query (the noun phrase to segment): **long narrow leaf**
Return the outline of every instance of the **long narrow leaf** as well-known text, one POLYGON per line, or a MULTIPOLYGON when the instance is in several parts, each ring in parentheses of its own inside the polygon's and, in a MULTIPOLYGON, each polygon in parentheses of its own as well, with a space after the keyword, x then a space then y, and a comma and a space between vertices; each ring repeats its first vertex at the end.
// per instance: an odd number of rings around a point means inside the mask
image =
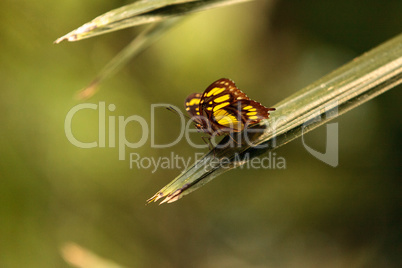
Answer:
POLYGON ((77 41, 118 30, 125 28, 147 23, 155 22, 134 39, 130 44, 111 60, 91 82, 88 86, 80 91, 77 95, 78 99, 88 99, 94 95, 103 81, 111 76, 121 68, 131 59, 137 55, 164 34, 169 29, 178 22, 183 15, 195 12, 242 2, 250 1, 252 0, 141 0, 132 4, 124 6, 106 13, 85 24, 77 29, 56 40, 55 44, 64 40, 73 41, 77 41))
POLYGON ((143 24, 156 22, 196 12, 224 6, 248 1, 252 0, 141 0, 136 2, 110 11, 98 17, 67 34, 57 39, 54 43, 59 43, 64 40, 73 41, 77 41, 118 30, 143 24))
POLYGON ((96 92, 99 86, 103 81, 111 76, 121 68, 131 59, 136 56, 145 49, 162 36, 169 29, 173 26, 177 24, 182 18, 173 18, 168 20, 162 21, 151 25, 146 29, 139 35, 125 48, 112 59, 101 71, 92 81, 89 85, 78 93, 78 99, 87 99, 93 96, 96 92))
MULTIPOLYGON (((402 34, 395 38, 366 53, 319 80, 296 93, 274 106, 277 110, 272 113, 272 118, 254 127, 247 132, 242 133, 243 144, 238 147, 215 148, 200 160, 154 195, 148 202, 156 201, 164 197, 163 202, 173 202, 199 188, 220 174, 245 163, 249 160, 262 154, 277 148, 299 137, 303 134, 321 125, 402 83, 402 34)), ((229 142, 227 137, 220 142, 223 144, 229 142)))

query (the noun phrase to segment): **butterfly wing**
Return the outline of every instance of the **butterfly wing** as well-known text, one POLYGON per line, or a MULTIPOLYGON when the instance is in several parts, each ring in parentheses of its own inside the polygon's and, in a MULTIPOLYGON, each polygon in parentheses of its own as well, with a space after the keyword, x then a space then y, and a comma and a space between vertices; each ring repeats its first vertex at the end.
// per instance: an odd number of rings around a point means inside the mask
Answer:
POLYGON ((244 121, 248 124, 255 124, 259 122, 264 119, 268 119, 269 117, 269 111, 273 111, 276 109, 272 108, 268 108, 264 106, 258 102, 248 99, 246 100, 240 100, 235 103, 234 106, 239 107, 237 110, 240 111, 242 117, 244 121))
POLYGON ((199 106, 201 98, 201 94, 197 93, 193 93, 186 98, 185 103, 185 108, 189 115, 192 117, 200 116, 199 106))
POLYGON ((248 98, 247 95, 237 88, 234 82, 229 79, 224 78, 216 81, 209 86, 201 96, 200 105, 200 113, 211 121, 215 131, 226 132, 238 132, 243 130, 246 124, 254 124, 269 117, 269 111, 274 109, 265 107, 259 103, 248 98))
POLYGON ((197 93, 193 93, 186 98, 185 103, 185 108, 188 113, 193 121, 194 121, 195 125, 200 131, 205 132, 211 135, 213 134, 213 130, 209 121, 206 117, 202 115, 202 113, 200 109, 201 94, 197 93))

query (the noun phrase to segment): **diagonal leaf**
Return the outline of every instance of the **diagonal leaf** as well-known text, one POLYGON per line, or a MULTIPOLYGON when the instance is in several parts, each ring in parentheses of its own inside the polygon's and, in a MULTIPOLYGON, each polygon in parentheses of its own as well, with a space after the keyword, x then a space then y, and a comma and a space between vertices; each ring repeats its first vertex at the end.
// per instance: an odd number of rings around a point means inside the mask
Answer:
POLYGON ((118 30, 125 28, 147 23, 156 22, 138 35, 130 44, 111 60, 91 82, 88 86, 80 91, 76 96, 81 100, 90 98, 96 93, 100 85, 103 81, 111 76, 121 68, 131 59, 148 47, 174 25, 185 15, 190 13, 252 0, 141 0, 132 4, 124 6, 106 13, 85 24, 77 29, 56 40, 55 44, 64 40, 73 41, 77 41, 118 30))
POLYGON ((57 39, 54 43, 59 43, 64 40, 73 41, 77 41, 88 38, 118 30, 143 24, 151 23, 189 14, 210 9, 235 4, 252 0, 141 0, 133 3, 110 11, 98 17, 67 34, 57 39))
MULTIPOLYGON (((274 106, 277 110, 272 114, 272 118, 242 133, 242 146, 236 147, 216 148, 180 175, 149 199, 147 203, 164 198, 161 203, 167 202, 171 203, 199 188, 217 176, 229 170, 245 163, 249 160, 262 154, 275 149, 297 138, 323 124, 381 94, 402 83, 402 34, 373 49, 296 93, 274 106)), ((227 143, 229 138, 225 137, 220 144, 227 143)))
POLYGON ((125 48, 116 55, 101 71, 91 82, 88 86, 79 92, 77 96, 79 100, 87 99, 93 96, 97 91, 99 86, 103 81, 111 76, 115 73, 121 68, 130 60, 141 52, 162 36, 166 31, 178 23, 182 18, 173 18, 168 20, 162 21, 151 25, 143 31, 125 48))

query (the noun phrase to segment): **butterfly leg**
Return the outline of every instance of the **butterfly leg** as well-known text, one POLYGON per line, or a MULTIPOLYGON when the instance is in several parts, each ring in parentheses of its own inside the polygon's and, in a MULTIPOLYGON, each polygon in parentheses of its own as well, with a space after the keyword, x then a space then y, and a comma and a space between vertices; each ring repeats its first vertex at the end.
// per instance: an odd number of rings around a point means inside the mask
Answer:
POLYGON ((233 142, 237 145, 239 145, 239 144, 232 135, 232 134, 231 132, 228 136, 230 137, 228 138, 231 138, 233 142))
POLYGON ((211 141, 211 137, 208 137, 204 136, 202 137, 201 137, 203 141, 207 144, 208 144, 209 150, 213 150, 214 156, 214 157, 216 156, 215 153, 215 149, 214 149, 212 144, 211 141))
POLYGON ((201 137, 204 142, 204 143, 208 144, 209 149, 212 150, 213 148, 211 141, 211 138, 206 136, 203 136, 201 137))

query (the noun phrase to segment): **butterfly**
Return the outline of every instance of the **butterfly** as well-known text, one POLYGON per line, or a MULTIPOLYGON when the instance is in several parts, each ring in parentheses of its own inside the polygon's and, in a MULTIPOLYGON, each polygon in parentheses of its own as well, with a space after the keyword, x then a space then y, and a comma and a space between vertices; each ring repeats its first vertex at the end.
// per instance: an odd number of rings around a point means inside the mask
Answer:
POLYGON ((202 94, 198 93, 194 93, 188 96, 185 101, 185 108, 195 123, 195 126, 202 132, 212 135, 218 136, 235 132, 240 132, 248 125, 255 124, 264 119, 269 118, 269 111, 274 111, 276 108, 268 108, 255 101, 248 98, 241 90, 237 88, 235 84, 232 80, 225 78, 221 78, 210 85, 202 94))

